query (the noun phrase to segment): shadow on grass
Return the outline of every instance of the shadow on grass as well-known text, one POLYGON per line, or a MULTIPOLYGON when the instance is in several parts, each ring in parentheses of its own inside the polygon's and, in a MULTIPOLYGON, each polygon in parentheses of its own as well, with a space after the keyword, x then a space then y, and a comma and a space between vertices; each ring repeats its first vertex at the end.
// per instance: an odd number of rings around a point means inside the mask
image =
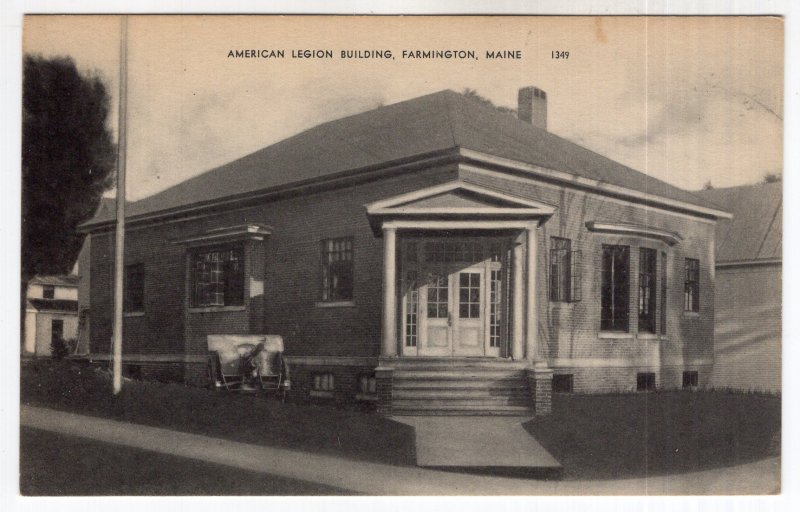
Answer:
POLYGON ((27 496, 180 496, 192 495, 201 496, 226 495, 240 496, 313 495, 352 495, 350 491, 322 485, 215 464, 84 439, 70 437, 23 427, 20 439, 20 493, 27 496))
POLYGON ((247 443, 285 448, 388 464, 414 466, 416 461, 413 427, 372 414, 310 405, 284 404, 261 395, 245 395, 214 391, 171 383, 126 381, 121 394, 112 396, 109 375, 90 367, 67 361, 40 360, 23 365, 21 372, 21 403, 151 426, 216 437, 247 443))
POLYGON ((665 392, 607 395, 553 395, 553 415, 533 419, 523 425, 564 467, 564 477, 570 479, 613 479, 663 475, 725 467, 780 455, 781 401, 779 396, 718 391, 663 391, 665 392))

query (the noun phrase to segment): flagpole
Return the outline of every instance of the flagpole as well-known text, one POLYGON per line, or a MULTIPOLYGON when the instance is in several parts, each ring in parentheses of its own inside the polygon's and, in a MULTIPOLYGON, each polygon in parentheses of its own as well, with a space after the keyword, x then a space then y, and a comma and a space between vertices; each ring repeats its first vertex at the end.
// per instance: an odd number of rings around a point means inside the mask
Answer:
POLYGON ((125 225, 126 143, 127 89, 127 43, 128 17, 123 14, 121 22, 120 57, 119 117, 118 122, 118 145, 116 195, 116 238, 115 242, 114 303, 113 348, 113 395, 120 393, 122 386, 122 346, 123 324, 124 250, 125 225))

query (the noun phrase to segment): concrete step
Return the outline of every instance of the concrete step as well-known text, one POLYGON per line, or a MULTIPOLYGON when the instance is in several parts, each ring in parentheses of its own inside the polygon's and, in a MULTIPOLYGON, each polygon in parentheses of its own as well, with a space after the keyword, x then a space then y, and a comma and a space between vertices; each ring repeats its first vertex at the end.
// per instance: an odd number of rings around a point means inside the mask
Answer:
POLYGON ((494 388, 482 389, 422 389, 418 388, 408 389, 400 389, 394 388, 392 394, 394 400, 405 399, 414 399, 418 400, 427 399, 439 399, 443 400, 458 399, 512 398, 517 398, 523 400, 529 400, 529 394, 527 389, 499 390, 494 388))
POLYGON ((530 366, 528 362, 511 361, 502 359, 492 358, 405 358, 382 363, 397 370, 414 369, 444 369, 473 368, 514 370, 520 371, 524 370, 530 366))
POLYGON ((477 408, 498 406, 518 406, 529 407, 530 401, 523 397, 496 397, 444 398, 436 397, 410 398, 393 398, 393 407, 416 407, 441 408, 460 407, 467 408, 472 407, 477 408))
POLYGON ((409 380, 404 379, 393 381, 393 389, 406 389, 410 390, 415 389, 464 390, 484 390, 488 389, 513 391, 518 390, 528 392, 528 387, 527 383, 518 379, 512 379, 488 382, 478 379, 469 379, 463 380, 455 379, 445 380, 429 379, 409 380))
POLYGON ((520 371, 516 371, 489 369, 470 369, 448 369, 426 370, 415 369, 413 370, 395 370, 393 377, 393 381, 406 380, 477 380, 488 381, 519 380, 524 382, 526 378, 525 372, 520 371))
POLYGON ((485 405, 481 406, 471 405, 443 405, 417 404, 410 406, 393 404, 392 413, 395 416, 527 416, 533 414, 533 409, 527 406, 513 405, 485 405))

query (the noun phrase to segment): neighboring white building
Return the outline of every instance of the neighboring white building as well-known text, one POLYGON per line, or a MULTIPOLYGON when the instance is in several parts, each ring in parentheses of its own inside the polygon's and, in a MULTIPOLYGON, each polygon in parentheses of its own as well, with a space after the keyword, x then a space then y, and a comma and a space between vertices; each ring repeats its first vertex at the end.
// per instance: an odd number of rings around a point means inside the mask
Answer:
POLYGON ((51 356, 51 341, 59 336, 64 340, 76 340, 78 332, 78 288, 79 276, 68 276, 36 276, 29 282, 26 297, 25 328, 25 341, 23 350, 25 355, 46 356, 51 356))
POLYGON ((782 182, 700 191, 698 195, 722 207, 733 214, 733 219, 724 219, 717 223, 716 246, 715 343, 712 383, 713 387, 776 392, 781 391, 782 251, 782 182))

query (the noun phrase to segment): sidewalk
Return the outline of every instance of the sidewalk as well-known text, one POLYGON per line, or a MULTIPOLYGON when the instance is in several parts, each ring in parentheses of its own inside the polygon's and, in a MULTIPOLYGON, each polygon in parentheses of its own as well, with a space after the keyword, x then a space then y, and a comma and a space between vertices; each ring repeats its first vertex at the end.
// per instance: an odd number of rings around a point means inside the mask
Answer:
POLYGON ((660 495, 701 494, 770 494, 780 491, 776 487, 780 474, 780 459, 774 458, 734 467, 675 476, 606 481, 559 481, 551 482, 466 474, 355 461, 285 449, 253 445, 164 429, 103 419, 23 405, 21 409, 21 425, 66 435, 88 438, 104 442, 214 463, 321 484, 371 495, 660 495))

